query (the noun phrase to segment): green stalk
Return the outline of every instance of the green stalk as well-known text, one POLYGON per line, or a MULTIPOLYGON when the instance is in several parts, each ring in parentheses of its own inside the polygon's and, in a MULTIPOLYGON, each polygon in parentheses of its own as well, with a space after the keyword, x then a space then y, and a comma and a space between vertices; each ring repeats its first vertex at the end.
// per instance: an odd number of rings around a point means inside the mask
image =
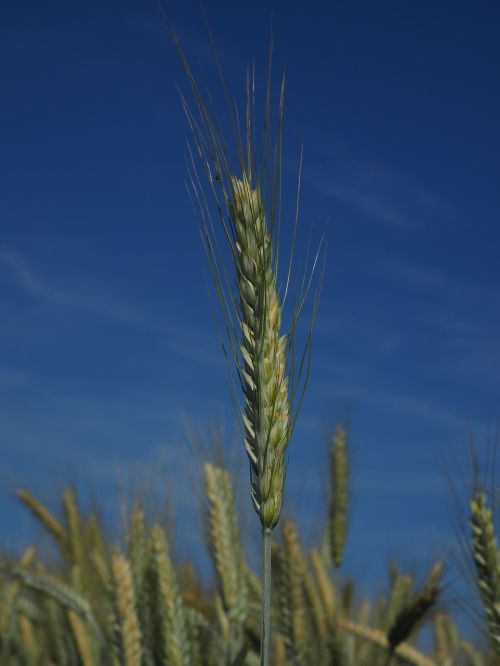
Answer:
POLYGON ((261 649, 260 660, 261 666, 268 666, 269 662, 270 632, 271 626, 271 537, 272 531, 268 529, 262 529, 263 560, 262 595, 262 619, 261 642, 261 649))

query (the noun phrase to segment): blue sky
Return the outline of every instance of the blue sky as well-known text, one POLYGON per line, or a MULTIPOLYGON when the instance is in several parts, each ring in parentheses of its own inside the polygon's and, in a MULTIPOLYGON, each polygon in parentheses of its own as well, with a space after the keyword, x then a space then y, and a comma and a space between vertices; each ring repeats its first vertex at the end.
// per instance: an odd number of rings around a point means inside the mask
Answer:
MULTIPOLYGON (((321 233, 327 218, 327 257, 309 387, 290 449, 286 512, 298 514, 304 534, 313 539, 321 530, 326 480, 324 431, 346 418, 349 422, 353 457, 351 522, 346 567, 373 588, 380 586, 390 557, 420 569, 454 540, 449 518, 450 500, 441 462, 454 464, 469 428, 483 444, 498 427, 500 376, 499 246, 500 108, 500 8, 496 2, 254 3, 251 12, 240 3, 205 1, 231 90, 242 94, 246 64, 255 59, 258 85, 264 86, 270 20, 274 27, 276 71, 287 68, 284 170, 285 193, 293 195, 302 143, 304 158, 299 243, 321 233)), ((156 492, 167 486, 179 515, 190 518, 194 529, 177 535, 179 552, 199 551, 185 434, 186 420, 206 433, 220 420, 234 446, 233 461, 241 476, 241 497, 249 529, 257 533, 257 522, 248 509, 246 461, 234 422, 223 357, 207 295, 204 256, 185 187, 186 126, 174 83, 188 91, 181 65, 154 2, 134 0, 36 3, 3 3, 0 12, 0 78, 2 82, 0 188, 0 509, 3 544, 12 548, 31 539, 37 530, 12 497, 12 488, 25 485, 53 506, 62 483, 75 479, 83 489, 93 488, 113 517, 118 504, 117 475, 126 484, 145 482, 156 492)), ((167 7, 190 59, 214 82, 213 58, 197 2, 173 2, 167 7)), ((284 235, 291 229, 291 214, 283 220, 284 235)))

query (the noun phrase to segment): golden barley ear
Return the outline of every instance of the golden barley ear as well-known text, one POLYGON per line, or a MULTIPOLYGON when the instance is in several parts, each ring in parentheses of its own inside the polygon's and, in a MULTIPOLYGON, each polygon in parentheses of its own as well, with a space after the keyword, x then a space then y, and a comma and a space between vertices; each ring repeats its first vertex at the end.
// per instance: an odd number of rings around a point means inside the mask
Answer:
POLYGON ((500 656, 500 563, 493 521, 493 511, 488 505, 484 492, 476 491, 470 503, 470 521, 472 545, 472 553, 476 569, 476 580, 488 625, 490 642, 495 655, 500 656))
POLYGON ((120 661, 123 666, 141 666, 142 651, 141 646, 141 634, 136 609, 136 597, 131 569, 128 561, 120 552, 115 551, 112 556, 112 566, 114 585, 115 617, 117 624, 116 631, 120 661))
POLYGON ((51 535, 56 543, 62 555, 66 556, 67 540, 66 533, 60 521, 38 500, 30 493, 23 489, 18 489, 15 494, 30 511, 33 515, 51 535))
POLYGON ((82 666, 97 666, 98 664, 95 654, 95 648, 93 644, 92 636, 84 622, 79 615, 72 610, 67 610, 67 613, 71 629, 78 651, 81 660, 82 666))

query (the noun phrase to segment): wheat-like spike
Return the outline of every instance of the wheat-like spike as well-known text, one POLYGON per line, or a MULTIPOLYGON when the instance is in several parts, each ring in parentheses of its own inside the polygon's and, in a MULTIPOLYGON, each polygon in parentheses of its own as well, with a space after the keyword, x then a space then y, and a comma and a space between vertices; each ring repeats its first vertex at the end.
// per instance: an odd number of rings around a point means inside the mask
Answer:
POLYGON ((126 558, 120 552, 114 552, 112 556, 112 567, 114 582, 114 593, 119 629, 119 633, 121 648, 120 652, 123 656, 123 666, 141 666, 141 632, 135 606, 135 591, 130 566, 126 558))
POLYGON ((333 587, 333 583, 329 575, 323 560, 319 552, 316 548, 313 548, 310 554, 311 562, 314 574, 318 587, 319 592, 325 612, 328 624, 331 626, 334 620, 336 606, 335 599, 335 593, 333 587))
POLYGON ((294 664, 305 664, 308 653, 308 638, 309 634, 305 609, 305 597, 304 582, 306 570, 305 562, 300 546, 298 532, 295 524, 291 521, 287 521, 284 525, 282 530, 283 540, 283 546, 279 553, 278 585, 280 608, 279 618, 280 624, 280 630, 284 638, 288 657, 294 664))
MULTIPOLYGON (((337 625, 342 629, 354 635, 367 640, 380 647, 390 651, 389 643, 386 635, 382 630, 365 627, 346 619, 340 618, 337 625)), ((413 666, 438 666, 435 662, 412 646, 405 643, 400 643, 395 650, 395 654, 402 659, 413 666)))
POLYGON ((387 631, 394 623, 397 616, 410 599, 412 593, 414 581, 411 575, 401 575, 397 574, 392 580, 392 587, 391 596, 388 603, 385 615, 383 626, 387 631))
POLYGON ((161 666, 189 666, 189 651, 187 643, 187 633, 185 611, 179 590, 165 535, 161 527, 157 525, 151 530, 151 572, 152 611, 157 628, 158 652, 161 666))
POLYGON ((145 511, 143 501, 138 501, 134 506, 128 526, 129 531, 127 536, 128 556, 132 572, 135 590, 136 606, 142 640, 142 666, 154 666, 154 642, 155 634, 153 624, 153 602, 155 591, 151 586, 154 582, 148 572, 151 567, 150 556, 150 546, 148 536, 145 511))
POLYGON ((276 272, 273 260, 273 249, 259 187, 253 187, 248 174, 244 173, 242 178, 231 177, 232 198, 228 205, 235 234, 235 261, 240 304, 240 323, 242 335, 240 350, 244 362, 240 372, 245 399, 245 447, 249 458, 251 471, 251 494, 254 506, 260 518, 263 529, 272 530, 279 520, 283 499, 285 476, 285 453, 290 435, 290 406, 289 402, 286 351, 287 337, 281 335, 281 308, 276 287, 276 272))
POLYGON ((344 428, 338 427, 334 433, 331 451, 331 480, 332 486, 330 498, 328 527, 329 535, 330 554, 333 564, 338 568, 341 564, 346 539, 347 521, 348 491, 347 493, 348 477, 347 434, 344 428))
POLYGON ((39 501, 30 493, 23 489, 17 489, 16 495, 50 534, 54 539, 60 551, 64 555, 66 551, 66 545, 67 543, 65 530, 61 524, 53 514, 39 501))
POLYGON ((92 642, 92 638, 80 616, 72 610, 67 611, 68 618, 82 664, 82 666, 96 666, 96 662, 94 656, 94 650, 92 642))
POLYGON ((472 543, 472 552, 477 574, 477 582, 488 624, 490 640, 495 654, 500 656, 500 562, 494 530, 492 509, 487 507, 486 495, 482 492, 477 491, 470 503, 470 520, 472 543))
POLYGON ((63 492, 63 506, 67 524, 68 546, 70 559, 70 563, 83 568, 85 560, 84 554, 85 548, 82 536, 82 524, 80 512, 74 490, 68 486, 63 492))
POLYGON ((437 562, 433 567, 421 589, 413 598, 408 601, 397 614, 387 634, 389 645, 392 651, 401 643, 407 640, 410 635, 419 625, 429 612, 435 605, 441 591, 440 581, 442 576, 443 568, 441 563, 437 562))
POLYGON ((210 507, 210 546, 222 592, 223 601, 230 621, 234 624, 233 631, 242 626, 248 614, 248 595, 246 571, 243 553, 241 548, 233 490, 229 472, 208 462, 205 466, 205 484, 210 507))

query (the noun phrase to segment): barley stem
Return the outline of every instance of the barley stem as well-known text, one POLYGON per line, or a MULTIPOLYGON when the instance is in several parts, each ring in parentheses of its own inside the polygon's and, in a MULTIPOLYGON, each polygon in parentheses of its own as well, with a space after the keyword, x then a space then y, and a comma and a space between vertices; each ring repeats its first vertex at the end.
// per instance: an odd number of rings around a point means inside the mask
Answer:
POLYGON ((271 615, 271 537, 272 531, 269 529, 262 529, 263 558, 262 598, 262 620, 261 643, 261 666, 268 666, 269 660, 270 631, 271 615))

